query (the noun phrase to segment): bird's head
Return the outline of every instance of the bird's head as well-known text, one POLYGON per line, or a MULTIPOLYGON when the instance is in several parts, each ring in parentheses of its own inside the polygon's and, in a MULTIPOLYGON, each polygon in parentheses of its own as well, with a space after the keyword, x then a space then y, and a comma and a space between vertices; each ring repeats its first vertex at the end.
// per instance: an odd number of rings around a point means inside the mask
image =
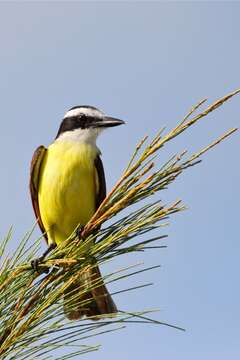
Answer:
POLYGON ((57 134, 56 139, 71 139, 77 141, 95 142, 97 137, 101 131, 109 127, 117 126, 125 123, 123 120, 117 119, 106 115, 100 110, 92 106, 83 105, 81 106, 75 106, 68 110, 65 115, 62 121, 57 134))

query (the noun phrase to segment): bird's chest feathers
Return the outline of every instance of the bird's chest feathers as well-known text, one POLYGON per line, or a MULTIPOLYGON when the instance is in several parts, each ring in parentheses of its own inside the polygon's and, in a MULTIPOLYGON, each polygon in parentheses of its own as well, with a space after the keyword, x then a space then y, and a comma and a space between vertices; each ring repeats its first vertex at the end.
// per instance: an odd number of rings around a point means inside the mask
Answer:
POLYGON ((98 149, 90 144, 80 143, 73 143, 72 142, 56 142, 49 147, 41 169, 41 179, 39 189, 39 203, 41 212, 45 222, 49 226, 60 223, 66 234, 71 232, 75 226, 79 223, 85 224, 89 220, 96 210, 96 174, 94 161, 98 153, 98 149))
POLYGON ((90 145, 82 143, 78 144, 58 143, 60 144, 54 144, 50 146, 47 152, 45 169, 44 173, 44 177, 47 177, 53 183, 58 185, 58 187, 68 188, 70 190, 77 186, 78 188, 81 183, 85 186, 89 183, 93 181, 94 173, 94 161, 96 157, 97 153, 97 149, 90 145))

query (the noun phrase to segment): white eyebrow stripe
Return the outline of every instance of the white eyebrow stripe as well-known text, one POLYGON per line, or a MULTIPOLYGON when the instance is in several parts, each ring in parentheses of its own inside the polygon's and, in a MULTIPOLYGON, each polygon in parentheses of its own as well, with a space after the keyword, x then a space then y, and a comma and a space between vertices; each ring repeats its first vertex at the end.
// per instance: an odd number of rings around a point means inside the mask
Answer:
POLYGON ((92 117, 103 118, 105 115, 102 111, 89 108, 80 108, 82 107, 78 108, 67 111, 64 117, 65 118, 70 117, 77 116, 81 114, 83 114, 92 117))

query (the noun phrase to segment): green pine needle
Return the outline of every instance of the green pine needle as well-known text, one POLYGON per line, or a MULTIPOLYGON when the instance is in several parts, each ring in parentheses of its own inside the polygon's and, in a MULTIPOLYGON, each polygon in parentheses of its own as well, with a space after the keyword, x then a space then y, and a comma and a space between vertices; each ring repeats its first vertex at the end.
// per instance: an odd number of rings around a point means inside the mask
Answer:
MULTIPOLYGON (((42 237, 31 244, 33 228, 26 234, 13 254, 9 255, 5 252, 11 240, 12 228, 0 244, 0 359, 16 359, 20 360, 31 359, 72 359, 99 349, 99 345, 86 345, 89 339, 98 335, 120 330, 128 324, 145 324, 164 325, 183 330, 176 326, 157 321, 148 315, 154 311, 148 310, 132 312, 121 311, 110 319, 100 315, 101 321, 92 321, 88 318, 73 322, 66 320, 63 313, 62 300, 65 289, 88 269, 95 266, 94 258, 100 264, 133 252, 160 249, 167 246, 161 242, 167 237, 162 232, 170 216, 186 209, 179 199, 170 204, 165 204, 158 196, 161 190, 168 188, 185 170, 199 163, 205 153, 235 132, 236 128, 231 129, 209 145, 189 156, 184 151, 170 158, 166 163, 159 166, 157 158, 160 149, 176 137, 240 92, 238 89, 213 103, 201 112, 195 113, 205 104, 206 98, 194 106, 177 126, 167 134, 163 128, 150 142, 146 136, 138 144, 123 174, 84 229, 84 242, 75 238, 74 234, 61 246, 56 249, 39 267, 43 270, 50 269, 49 274, 39 275, 33 271, 29 261, 37 256, 42 237), (145 235, 157 229, 160 235, 151 236, 146 239, 145 235), (86 251, 94 238, 95 244, 86 251), (60 348, 61 355, 58 354, 60 348)), ((120 281, 121 287, 128 277, 139 275, 144 272, 156 269, 158 266, 144 268, 138 264, 139 269, 132 271, 132 266, 120 269, 104 277, 106 284, 120 281)), ((114 294, 141 289, 152 284, 138 284, 129 288, 119 288, 114 294)), ((91 285, 93 289, 101 285, 98 279, 91 285)), ((69 300, 69 308, 76 295, 73 293, 69 300)), ((82 295, 90 290, 82 288, 82 295)), ((82 305, 87 305, 86 299, 82 305)))

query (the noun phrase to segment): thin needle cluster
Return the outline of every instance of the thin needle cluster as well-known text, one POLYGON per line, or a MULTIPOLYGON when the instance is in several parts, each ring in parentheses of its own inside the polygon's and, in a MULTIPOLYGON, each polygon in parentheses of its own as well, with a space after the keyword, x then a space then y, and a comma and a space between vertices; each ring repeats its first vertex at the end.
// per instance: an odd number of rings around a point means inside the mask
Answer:
MULTIPOLYGON (((120 310, 118 315, 107 319, 102 316, 99 322, 85 319, 74 322, 67 321, 64 317, 62 306, 63 292, 90 268, 96 266, 95 258, 100 265, 110 260, 114 261, 115 257, 133 252, 165 247, 161 242, 166 236, 162 231, 171 215, 185 209, 181 201, 177 200, 170 204, 165 204, 161 196, 161 190, 166 189, 187 169, 199 163, 205 153, 235 132, 236 128, 231 129, 210 144, 190 156, 185 150, 170 158, 166 163, 159 165, 158 154, 165 145, 212 112, 240 91, 240 89, 218 100, 203 110, 199 111, 206 102, 206 98, 194 106, 179 124, 167 134, 163 128, 151 141, 145 136, 138 144, 123 174, 84 229, 82 234, 84 240, 80 240, 73 234, 62 246, 57 248, 39 267, 43 270, 49 270, 48 274, 39 275, 31 269, 30 260, 36 256, 42 239, 38 239, 31 246, 32 230, 28 233, 11 256, 6 254, 11 236, 11 230, 2 243, 0 249, 1 262, 0 273, 0 359, 70 359, 98 349, 99 345, 86 345, 89 338, 120 329, 131 323, 163 324, 169 326, 178 327, 154 320, 150 315, 151 310, 131 312, 120 310), (89 247, 87 243, 91 243, 94 237, 95 246, 89 247)), ((116 294, 141 288, 152 284, 138 284, 131 288, 124 287, 124 282, 127 277, 139 275, 157 267, 145 268, 137 263, 137 269, 132 270, 133 266, 118 270, 105 276, 105 283, 119 283, 119 289, 116 294)), ((89 286, 96 289, 100 284, 98 279, 89 286)), ((74 301, 74 293, 69 300, 69 307, 74 301)), ((82 288, 82 294, 86 293, 90 289, 82 288)), ((87 300, 84 301, 83 306, 87 306, 87 300)))

